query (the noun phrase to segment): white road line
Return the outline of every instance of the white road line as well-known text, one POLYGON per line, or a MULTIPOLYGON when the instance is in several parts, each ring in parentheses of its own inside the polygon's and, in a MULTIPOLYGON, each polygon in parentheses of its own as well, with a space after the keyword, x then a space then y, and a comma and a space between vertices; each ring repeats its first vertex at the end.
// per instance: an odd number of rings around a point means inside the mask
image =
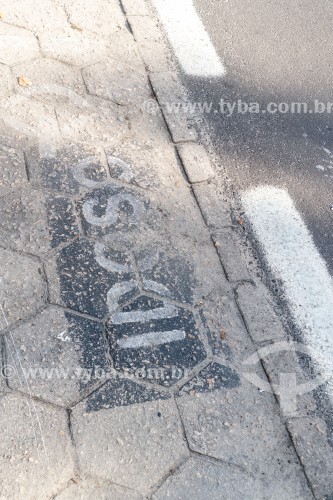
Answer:
POLYGON ((199 17, 191 0, 152 0, 155 6, 162 22, 165 28, 176 55, 184 71, 189 75, 207 77, 221 76, 225 74, 225 68, 221 62, 200 18, 199 17))
POLYGON ((171 331, 167 331, 151 332, 143 334, 120 339, 117 342, 120 348, 125 349, 148 347, 164 344, 172 342, 184 340, 186 336, 185 331, 181 330, 173 330, 171 331))
POLYGON ((308 230, 289 195, 285 190, 267 186, 260 186, 252 190, 246 191, 242 196, 243 205, 266 255, 267 261, 276 277, 282 280, 286 296, 290 303, 291 310, 298 325, 305 334, 305 339, 314 360, 318 364, 324 378, 329 379, 333 374, 333 281, 322 258, 317 249, 308 230))

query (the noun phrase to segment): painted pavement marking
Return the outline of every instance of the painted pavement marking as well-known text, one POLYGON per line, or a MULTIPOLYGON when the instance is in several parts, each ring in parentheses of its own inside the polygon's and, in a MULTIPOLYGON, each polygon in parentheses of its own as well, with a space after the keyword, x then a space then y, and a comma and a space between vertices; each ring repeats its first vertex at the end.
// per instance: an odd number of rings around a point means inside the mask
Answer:
POLYGON ((206 77, 215 77, 223 76, 226 72, 225 68, 220 60, 204 26, 194 7, 192 0, 152 0, 155 6, 168 35, 170 42, 183 69, 188 75, 206 77))
POLYGON ((112 316, 112 324, 120 324, 136 322, 146 322, 153 319, 171 318, 178 315, 177 307, 169 304, 168 304, 163 307, 152 309, 150 310, 138 311, 118 312, 112 316))
POLYGON ((174 330, 170 331, 151 332, 147 333, 126 338, 122 338, 117 341, 119 348, 124 349, 129 349, 155 346, 172 342, 180 341, 185 339, 186 335, 185 331, 181 330, 174 330))
POLYGON ((264 250, 268 262, 273 272, 283 283, 286 296, 290 304, 291 311, 299 327, 304 333, 306 342, 314 360, 319 366, 324 377, 328 379, 332 377, 333 369, 333 281, 322 258, 317 249, 310 233, 302 219, 287 191, 269 186, 260 186, 254 189, 244 192, 242 196, 243 205, 264 250))

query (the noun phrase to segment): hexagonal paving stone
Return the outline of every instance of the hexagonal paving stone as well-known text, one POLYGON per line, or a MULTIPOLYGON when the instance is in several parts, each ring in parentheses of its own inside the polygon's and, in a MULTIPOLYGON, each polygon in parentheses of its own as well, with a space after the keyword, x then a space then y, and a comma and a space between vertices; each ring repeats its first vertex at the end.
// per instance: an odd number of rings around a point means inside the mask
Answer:
POLYGON ((66 63, 80 67, 96 63, 108 58, 108 51, 111 45, 111 40, 104 39, 92 34, 83 33, 78 30, 70 28, 56 30, 42 33, 39 38, 42 51, 45 55, 66 63))
POLYGON ((80 2, 68 0, 65 3, 65 7, 70 23, 79 29, 91 31, 97 33, 98 35, 113 36, 119 31, 120 27, 125 28, 125 17, 121 10, 117 0, 111 0, 107 2, 104 0, 94 0, 94 3, 89 0, 80 0, 80 2))
POLYGON ((137 244, 140 237, 143 233, 146 242, 150 231, 157 225, 160 215, 157 211, 152 211, 148 200, 142 197, 141 193, 133 189, 129 189, 118 185, 109 183, 108 185, 91 191, 87 193, 79 204, 83 229, 86 235, 89 236, 100 238, 106 235, 112 235, 112 240, 119 239, 125 243, 131 240, 137 244))
POLYGON ((181 388, 179 395, 182 396, 190 394, 191 395, 203 393, 208 393, 223 388, 232 389, 240 386, 241 384, 240 376, 235 369, 215 362, 213 362, 201 371, 185 385, 181 388))
POLYGON ((86 479, 77 484, 72 485, 55 497, 55 500, 96 500, 94 499, 103 500, 136 500, 143 499, 143 496, 132 490, 113 484, 91 479, 90 480, 86 479))
POLYGON ((64 488, 74 474, 74 467, 71 442, 68 427, 68 420, 65 411, 47 406, 23 396, 13 394, 9 394, 0 398, 0 425, 2 432, 0 447, 1 460, 0 467, 0 485, 1 495, 5 498, 51 498, 60 488, 64 488))
POLYGON ((80 71, 56 60, 44 58, 38 58, 28 64, 24 63, 17 65, 13 68, 13 72, 16 78, 24 75, 32 84, 26 87, 16 84, 15 90, 19 93, 26 96, 31 96, 38 100, 52 103, 57 102, 74 102, 80 105, 84 106, 85 102, 84 98, 85 88, 80 71))
POLYGON ((109 164, 111 177, 145 188, 171 187, 175 192, 187 185, 179 167, 174 149, 170 144, 165 136, 165 131, 160 117, 154 117, 154 134, 148 134, 146 128, 146 119, 139 128, 135 127, 131 129, 131 134, 114 147, 106 151, 109 164))
POLYGON ((65 12, 63 8, 55 2, 51 0, 44 0, 41 3, 37 0, 11 0, 4 10, 5 10, 5 22, 26 28, 35 32, 39 32, 45 30, 50 30, 55 29, 67 24, 67 20, 65 12))
POLYGON ((36 37, 30 32, 22 28, 15 27, 5 23, 0 23, 0 63, 12 65, 35 58, 39 55, 39 48, 36 37))
POLYGON ((7 67, 1 64, 0 69, 0 98, 6 97, 8 95, 12 92, 13 84, 13 76, 12 76, 10 68, 7 67))
POLYGON ((129 134, 130 125, 126 109, 106 100, 89 95, 88 94, 85 100, 89 105, 82 105, 74 101, 64 104, 58 105, 56 109, 60 130, 65 140, 72 141, 78 141, 97 145, 101 144, 105 147, 111 147, 119 143, 125 137, 129 134))
POLYGON ((30 98, 16 94, 4 99, 0 111, 0 123, 3 128, 3 142, 17 148, 17 144, 22 144, 23 148, 31 147, 32 143, 38 144, 41 151, 45 153, 53 150, 60 137, 58 124, 54 110, 51 106, 36 101, 30 98))
POLYGON ((113 150, 107 156, 109 169, 111 177, 130 184, 144 188, 156 188, 160 186, 160 182, 157 173, 152 164, 144 163, 147 158, 136 158, 137 162, 135 163, 131 161, 129 156, 126 154, 115 155, 113 150))
POLYGON ((171 399, 171 395, 169 393, 149 387, 137 382, 135 377, 123 377, 116 375, 113 372, 112 376, 103 386, 86 398, 85 403, 85 410, 88 412, 97 412, 101 410, 111 409, 149 402, 163 400, 167 400, 171 399))
MULTIPOLYGON (((174 401, 169 400, 148 402, 140 405, 136 404, 109 409, 105 396, 99 399, 99 406, 89 404, 89 399, 79 404, 72 412, 72 428, 77 449, 80 469, 84 473, 106 479, 111 477, 114 482, 140 491, 146 492, 180 461, 186 457, 188 453, 182 434, 181 424, 174 401)), ((123 394, 127 394, 126 389, 123 394)))
POLYGON ((93 242, 83 239, 75 242, 60 250, 58 254, 47 262, 47 271, 52 302, 101 319, 140 292, 139 291, 132 265, 125 253, 114 250, 108 245, 101 242, 93 242))
POLYGON ((136 260, 139 272, 143 282, 143 288, 147 291, 151 290, 164 297, 167 289, 167 296, 178 301, 191 304, 193 301, 193 290, 195 285, 194 270, 190 262, 179 256, 179 252, 175 252, 170 248, 166 252, 166 245, 163 247, 158 243, 152 247, 136 252, 136 260))
MULTIPOLYGON (((275 491, 294 491, 295 498, 303 498, 303 494, 308 492, 305 477, 284 425, 280 417, 279 408, 273 395, 268 393, 262 392, 242 378, 241 383, 236 383, 235 376, 224 367, 220 376, 216 378, 216 370, 211 374, 207 371, 203 371, 194 384, 189 383, 187 388, 180 394, 185 394, 177 400, 189 445, 192 450, 204 455, 210 456, 246 470, 250 473, 262 479, 266 482, 275 484, 275 491), (218 390, 214 387, 219 379, 218 390)), ((260 377, 265 378, 264 370, 260 370, 260 377)))
POLYGON ((99 381, 106 379, 109 368, 106 343, 104 339, 103 328, 101 324, 86 318, 67 312, 60 308, 49 307, 34 318, 11 331, 11 335, 6 337, 6 350, 7 364, 15 368, 15 373, 8 380, 9 386, 45 400, 66 407, 77 400, 99 381), (22 387, 22 380, 27 380, 30 388, 22 387))
POLYGON ((109 99, 117 104, 124 105, 132 105, 143 106, 144 102, 151 97, 151 92, 146 73, 144 67, 138 67, 138 65, 132 65, 126 61, 128 59, 120 58, 117 60, 111 60, 93 65, 88 68, 84 69, 82 73, 89 93, 104 98, 109 99))
POLYGON ((34 258, 20 255, 15 252, 3 249, 0 249, 0 260, 1 264, 0 279, 1 284, 0 291, 0 300, 6 320, 0 314, 0 329, 6 328, 6 321, 10 324, 26 318, 37 312, 45 304, 46 292, 46 287, 43 281, 43 272, 40 263, 34 258))
POLYGON ((103 165, 103 153, 101 149, 80 144, 72 144, 69 146, 63 146, 56 150, 53 155, 44 156, 40 155, 40 151, 36 149, 30 149, 26 154, 27 158, 30 182, 35 185, 45 187, 53 190, 70 194, 78 194, 82 188, 86 189, 98 186, 104 183, 107 179, 106 169, 103 165))
POLYGON ((168 477, 161 487, 153 497, 154 500, 174 500, 184 498, 184 491, 186 491, 186 498, 194 498, 197 500, 206 500, 237 499, 248 500, 263 499, 300 498, 308 499, 312 498, 311 491, 304 486, 304 490, 297 490, 302 496, 298 497, 292 488, 278 489, 276 482, 268 481, 260 476, 254 477, 248 472, 225 463, 216 463, 197 457, 192 457, 173 474, 168 477))
POLYGON ((62 196, 53 196, 30 189, 7 194, 0 199, 0 238, 5 247, 38 255, 43 255, 51 249, 77 236, 79 232, 73 205, 70 200, 62 196))
POLYGON ((108 333, 110 337, 111 352, 114 362, 114 367, 118 370, 127 372, 145 380, 166 386, 173 385, 186 376, 188 371, 204 360, 206 355, 204 346, 199 338, 198 328, 193 313, 170 303, 165 300, 157 300, 144 295, 140 297, 111 316, 108 325, 108 333))
POLYGON ((27 177, 25 163, 23 153, 7 146, 0 144, 0 162, 1 166, 0 175, 0 197, 7 193, 12 188, 19 186, 23 184, 28 180, 27 177))

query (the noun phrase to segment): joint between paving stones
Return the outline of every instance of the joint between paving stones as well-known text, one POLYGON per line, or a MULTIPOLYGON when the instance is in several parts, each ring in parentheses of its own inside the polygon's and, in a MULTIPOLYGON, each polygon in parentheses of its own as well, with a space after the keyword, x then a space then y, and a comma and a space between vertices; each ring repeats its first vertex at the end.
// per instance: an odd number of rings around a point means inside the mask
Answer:
MULTIPOLYGON (((67 420, 68 431, 70 438, 72 446, 72 453, 74 465, 74 477, 80 477, 80 471, 78 454, 77 452, 77 448, 73 431, 71 417, 72 410, 71 408, 67 408, 66 410, 67 420)), ((68 485, 67 485, 65 489, 67 489, 68 485)))
POLYGON ((175 391, 174 392, 175 398, 177 399, 182 388, 185 386, 195 378, 199 375, 199 373, 210 366, 210 365, 213 361, 213 355, 209 352, 204 360, 193 368, 188 376, 181 379, 175 384, 170 388, 175 391))
POLYGON ((312 485, 301 456, 298 451, 296 444, 295 444, 293 436, 288 427, 286 424, 284 424, 286 429, 287 435, 288 435, 293 447, 295 453, 298 459, 299 463, 301 467, 306 480, 308 486, 315 500, 322 500, 321 498, 316 496, 314 489, 312 485))
MULTIPOLYGON (((198 199, 193 188, 194 185, 204 183, 205 181, 194 183, 190 181, 177 148, 179 142, 175 143, 172 138, 172 133, 161 106, 159 106, 167 129, 171 140, 177 152, 178 162, 180 165, 182 174, 190 187, 192 195, 195 201, 205 225, 209 230, 211 235, 212 243, 214 243, 213 236, 214 232, 208 224, 204 215, 198 199)), ((245 328, 249 336, 256 346, 257 344, 253 338, 244 318, 243 313, 236 299, 237 288, 243 283, 250 283, 254 285, 254 281, 251 279, 245 279, 237 280, 233 285, 233 297, 245 328)), ((312 493, 313 495, 313 490, 310 484, 303 465, 300 460, 300 458, 296 450, 295 444, 289 431, 288 434, 299 461, 302 467, 306 480, 310 487, 312 493)), ((230 284, 230 280, 226 268, 223 262, 223 257, 220 256, 218 252, 215 243, 214 245, 215 250, 218 255, 224 274, 230 284)), ((193 452, 190 447, 187 439, 184 425, 176 399, 175 402, 178 410, 184 434, 185 434, 187 444, 192 454, 193 452)), ((273 389, 269 376, 262 361, 260 359, 260 363, 269 381, 272 388, 273 389)), ((148 77, 156 101, 160 104, 150 78, 148 77)), ((273 390, 274 397, 280 409, 280 406, 278 398, 273 390)), ((244 469, 237 465, 227 463, 242 470, 244 469)), ((200 456, 207 458, 207 455, 196 453, 200 456)), ((284 422, 280 423, 288 430, 284 422)), ((232 223, 226 227, 234 228, 233 227, 232 223)), ((195 141, 181 141, 186 142, 195 143, 195 141)), ((206 363, 207 367, 211 363, 206 363)), ((213 459, 215 457, 208 457, 213 459)), ((221 462, 218 459, 217 462, 221 462)), ((181 384, 182 386, 186 384, 181 384)), ((244 256, 243 258, 245 262, 244 256)))
POLYGON ((1 330, 0 335, 5 336, 6 336, 11 333, 11 330, 18 327, 19 326, 24 323, 30 321, 36 317, 42 312, 47 309, 48 305, 48 301, 47 303, 46 299, 42 307, 37 308, 35 312, 31 314, 24 317, 24 319, 19 319, 15 321, 12 322, 12 323, 1 330))
MULTIPOLYGON (((184 177, 187 181, 191 190, 191 193, 195 200, 205 225, 212 234, 211 228, 207 223, 197 197, 192 186, 200 185, 206 181, 194 182, 190 183, 176 146, 182 143, 197 143, 194 140, 173 142, 170 128, 164 114, 163 110, 160 105, 160 108, 164 122, 170 136, 170 141, 174 146, 177 152, 180 168, 184 177)), ((75 457, 76 470, 79 471, 77 456, 77 448, 73 434, 71 418, 72 408, 85 399, 91 394, 97 391, 107 383, 107 380, 98 386, 91 389, 88 394, 84 395, 79 401, 67 408, 68 426, 75 457)), ((216 463, 226 463, 234 467, 238 467, 243 470, 241 466, 222 461, 208 455, 205 455, 191 450, 188 442, 183 421, 181 415, 177 402, 177 398, 172 398, 175 402, 183 430, 183 434, 187 444, 188 449, 191 455, 197 455, 207 460, 216 461, 216 463)), ((182 387, 195 376, 195 372, 199 373, 203 369, 208 366, 215 358, 211 353, 211 347, 204 337, 205 342, 209 347, 207 354, 207 358, 201 364, 197 365, 193 371, 193 375, 189 376, 185 382, 179 383, 179 386, 182 387)), ((80 236, 77 236, 70 241, 65 243, 58 247, 55 251, 67 246, 78 239, 86 238, 83 231, 76 203, 74 212, 77 220, 80 224, 79 226, 80 236)), ((111 314, 107 315, 102 319, 87 315, 71 309, 66 308, 58 304, 54 305, 64 310, 68 310, 79 316, 87 317, 88 318, 101 323, 105 326, 105 323, 111 314)), ((240 280, 232 288, 234 292, 233 296, 236 306, 239 311, 246 330, 250 338, 252 338, 249 329, 248 329, 241 310, 237 301, 235 298, 235 293, 240 283, 244 283, 244 280, 240 280)), ((155 492, 165 480, 190 459, 190 456, 181 460, 178 466, 169 471, 167 475, 158 482, 159 486, 156 487, 155 492)), ((44 310, 51 302, 50 300, 48 279, 44 263, 42 263, 47 293, 45 306, 40 310, 44 310)), ((103 337, 106 342, 107 350, 112 366, 112 358, 105 328, 103 328, 103 337)), ((160 390, 173 395, 178 389, 177 384, 171 388, 167 387, 160 388, 160 390)), ((174 301, 169 301, 180 307, 195 311, 194 308, 185 304, 174 301)), ((141 279, 139 281, 141 293, 143 292, 147 295, 157 299, 161 297, 160 296, 148 293, 143 289, 141 279)), ((136 383, 147 388, 155 387, 155 384, 151 384, 146 382, 136 380, 136 383)), ((33 398, 43 403, 63 409, 62 407, 41 399, 33 398)), ((126 379, 131 378, 126 376, 112 368, 113 371, 118 377, 126 379)), ((88 95, 95 95, 89 93, 87 87, 85 80, 83 77, 81 68, 80 72, 82 80, 88 95)), ((148 79, 153 93, 154 93, 156 100, 159 103, 150 80, 146 63, 145 65, 148 75, 148 79)), ((29 182, 30 179, 28 166, 26 156, 25 157, 26 174, 29 182)), ((119 0, 119 4, 123 13, 126 16, 126 10, 121 0, 119 0)), ((54 109, 60 134, 62 134, 59 124, 59 118, 56 109, 54 109)), ((229 282, 228 277, 221 258, 219 259, 224 273, 229 282)), ((129 29, 135 39, 132 28, 127 18, 126 17, 126 22, 129 29)), ((36 36, 43 58, 45 55, 42 51, 40 41, 38 36, 36 36)), ((23 252, 23 255, 28 255, 35 258, 40 262, 41 260, 34 255, 23 252)), ((107 165, 106 172, 107 178, 110 179, 110 172, 107 165)), ((128 187, 129 183, 119 183, 120 184, 128 187)), ((135 274, 138 274, 136 263, 135 264, 135 274)), ((127 302, 130 303, 136 298, 132 298, 127 302)), ((4 345, 4 337, 1 337, 1 341, 4 345)), ((69 23, 69 16, 66 10, 67 19, 69 23)), ((1 355, 7 354, 2 350, 1 351, 1 355)), ((39 313, 37 312, 31 316, 34 317, 39 313)), ((108 101, 115 102, 110 99, 104 99, 108 101)), ((117 183, 113 178, 111 182, 117 183)), ((90 237, 89 236, 88 240, 95 239, 90 237)), ((48 256, 53 250, 45 255, 48 256)), ((249 282, 253 285, 253 280, 249 282)), ((264 370, 269 379, 264 367, 263 368, 264 370)), ((131 189, 134 189, 131 184, 131 189)), ((296 455, 299 457, 296 450, 296 455)), ((118 308, 121 309, 123 305, 118 308)), ((137 296, 140 296, 140 292, 137 296)), ((67 485, 65 489, 69 486, 67 485)))
POLYGON ((189 450, 189 455, 183 459, 180 459, 177 465, 175 465, 162 477, 160 481, 159 481, 151 488, 151 492, 147 497, 149 500, 154 498, 154 496, 161 487, 167 480, 168 478, 172 476, 183 466, 189 461, 192 455, 192 453, 190 449, 189 450))
POLYGON ((246 467, 236 463, 227 461, 228 460, 219 459, 213 456, 202 453, 191 449, 191 455, 194 456, 198 457, 202 460, 204 460, 210 463, 216 464, 219 465, 224 464, 248 474, 254 478, 256 477, 253 473, 246 468, 246 467))
MULTIPOLYGON (((281 422, 285 429, 292 445, 301 467, 307 483, 315 499, 316 497, 314 491, 307 474, 303 463, 302 462, 292 435, 289 430, 286 424, 286 419, 284 419, 281 412, 281 408, 279 399, 274 390, 271 379, 263 361, 259 357, 259 362, 267 378, 272 389, 272 392, 275 399, 278 407, 280 411, 279 414, 281 422)), ((235 297, 235 301, 243 322, 245 328, 254 344, 254 345, 258 345, 258 342, 253 338, 246 322, 244 318, 242 310, 235 297)), ((271 340, 274 342, 274 339, 271 340)))

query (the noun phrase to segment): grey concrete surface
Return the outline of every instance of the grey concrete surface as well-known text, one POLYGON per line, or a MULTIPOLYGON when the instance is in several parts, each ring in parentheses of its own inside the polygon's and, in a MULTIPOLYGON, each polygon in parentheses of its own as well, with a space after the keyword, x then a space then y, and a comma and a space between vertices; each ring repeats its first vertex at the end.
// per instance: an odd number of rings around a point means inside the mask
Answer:
MULTIPOLYGON (((239 285, 237 305, 234 289, 244 274, 235 275, 237 283, 228 282, 223 269, 232 269, 236 257, 245 270, 237 239, 230 237, 230 208, 212 158, 198 141, 197 122, 167 114, 162 100, 188 99, 175 70, 175 62, 157 18, 147 2, 104 2, 45 0, 41 6, 33 0, 19 0, 5 7, 0 25, 1 56, 5 94, 0 112, 1 149, 0 225, 1 289, 1 431, 0 490, 4 497, 22 499, 77 498, 187 498, 188 492, 195 498, 230 496, 237 486, 239 499, 245 491, 249 498, 313 498, 311 478, 316 482, 316 467, 296 450, 261 364, 251 369, 266 383, 264 393, 244 377, 243 362, 257 351, 256 341, 286 339, 285 331, 277 323, 262 285, 239 285), (217 249, 212 240, 213 232, 223 229, 228 247, 217 249), (206 171, 198 169, 197 150, 205 157, 206 171), (154 102, 154 112, 147 112, 145 100, 154 102)), ((331 471, 321 470, 324 479, 331 471)))

